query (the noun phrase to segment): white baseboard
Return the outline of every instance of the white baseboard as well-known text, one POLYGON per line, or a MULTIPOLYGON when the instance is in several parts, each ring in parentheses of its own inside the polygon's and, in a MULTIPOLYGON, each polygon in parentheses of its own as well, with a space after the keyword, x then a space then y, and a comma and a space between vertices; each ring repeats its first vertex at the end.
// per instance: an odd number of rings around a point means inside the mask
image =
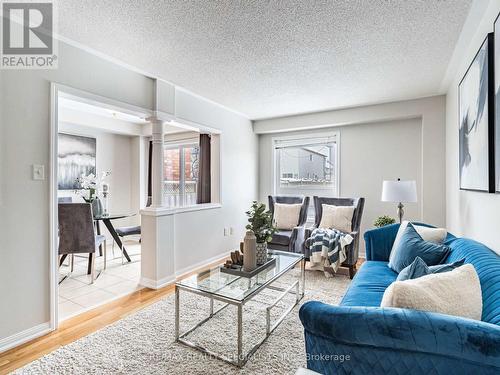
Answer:
MULTIPOLYGON (((226 252, 210 258, 184 268, 176 272, 174 276, 170 276, 157 280, 141 277, 140 284, 145 287, 152 289, 159 289, 174 283, 179 278, 187 274, 217 261, 222 260, 228 257, 229 252, 226 252)), ((46 322, 13 335, 2 339, 0 339, 0 353, 20 345, 37 338, 52 331, 50 326, 50 322, 46 322)), ((123 295, 114 297, 113 300, 123 297, 123 295)), ((94 306, 88 310, 98 307, 94 306)), ((110 302, 109 300, 102 304, 110 302)), ((78 314, 83 313, 80 310, 78 314)))
POLYGON ((46 322, 10 336, 2 339, 0 339, 0 353, 8 350, 15 347, 39 337, 48 333, 51 331, 50 322, 46 322))
POLYGON ((213 257, 199 262, 193 265, 191 265, 180 270, 175 272, 175 276, 170 276, 157 280, 149 279, 151 278, 141 277, 140 281, 140 285, 152 289, 159 289, 169 285, 173 283, 178 279, 187 274, 210 264, 224 259, 228 257, 230 252, 226 252, 213 257))
POLYGON ((228 257, 230 253, 231 252, 225 252, 221 254, 220 254, 208 259, 199 262, 193 265, 186 267, 175 272, 175 274, 176 278, 180 278, 185 275, 198 269, 220 260, 221 261, 228 257))
POLYGON ((140 285, 152 289, 158 289, 162 288, 171 284, 176 280, 175 276, 169 276, 164 278, 157 280, 150 279, 145 277, 141 277, 140 280, 140 285))

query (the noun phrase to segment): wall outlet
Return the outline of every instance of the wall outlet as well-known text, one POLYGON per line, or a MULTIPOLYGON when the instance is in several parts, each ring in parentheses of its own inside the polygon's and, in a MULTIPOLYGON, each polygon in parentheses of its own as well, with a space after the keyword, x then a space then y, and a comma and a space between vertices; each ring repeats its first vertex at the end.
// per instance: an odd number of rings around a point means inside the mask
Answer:
POLYGON ((45 176, 44 165, 42 165, 34 164, 32 167, 32 179, 35 180, 45 180, 45 176))
POLYGON ((224 236, 228 236, 229 230, 228 232, 228 228, 224 227, 224 236))
POLYGON ((235 228, 231 227, 229 229, 229 235, 231 235, 231 237, 234 233, 234 229, 235 228))

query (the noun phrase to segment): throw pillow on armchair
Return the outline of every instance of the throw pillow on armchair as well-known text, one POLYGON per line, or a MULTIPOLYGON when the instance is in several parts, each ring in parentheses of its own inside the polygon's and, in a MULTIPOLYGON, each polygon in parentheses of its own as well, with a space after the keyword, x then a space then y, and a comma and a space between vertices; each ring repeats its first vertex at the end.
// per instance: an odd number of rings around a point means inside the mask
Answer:
POLYGON ((346 233, 350 233, 352 230, 352 220, 354 212, 356 207, 352 206, 338 206, 332 205, 322 204, 322 212, 321 221, 318 228, 331 229, 336 229, 342 232, 346 233))
POLYGON ((286 204, 274 203, 274 221, 277 228, 283 230, 291 230, 298 225, 300 213, 303 204, 286 204))

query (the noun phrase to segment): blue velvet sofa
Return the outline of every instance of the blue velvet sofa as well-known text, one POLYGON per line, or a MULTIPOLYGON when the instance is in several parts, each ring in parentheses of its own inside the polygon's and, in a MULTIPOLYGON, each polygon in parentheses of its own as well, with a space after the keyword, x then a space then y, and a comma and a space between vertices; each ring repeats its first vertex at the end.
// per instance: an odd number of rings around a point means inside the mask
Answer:
POLYGON ((382 228, 366 231, 365 236, 367 261, 360 268, 339 306, 334 306, 314 301, 305 303, 298 312, 304 327, 308 369, 325 374, 500 374, 500 257, 484 245, 469 239, 453 237, 450 233, 445 241, 452 249, 445 263, 462 259, 474 265, 480 279, 483 302, 482 321, 478 321, 436 313, 404 309, 379 307, 385 289, 398 277, 386 264, 400 224, 394 224, 382 228))

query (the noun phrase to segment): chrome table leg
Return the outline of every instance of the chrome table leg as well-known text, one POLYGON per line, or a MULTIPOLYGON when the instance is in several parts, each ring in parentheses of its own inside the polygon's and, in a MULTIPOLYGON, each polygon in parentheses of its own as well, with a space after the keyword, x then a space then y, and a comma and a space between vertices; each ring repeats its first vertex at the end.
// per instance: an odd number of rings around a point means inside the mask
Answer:
POLYGON ((301 296, 303 297, 305 294, 305 270, 306 262, 305 258, 304 258, 301 263, 301 296))
POLYGON ((180 314, 179 309, 180 311, 179 300, 179 290, 176 284, 175 289, 175 340, 178 341, 179 337, 179 320, 180 314))
POLYGON ((243 305, 240 303, 237 307, 238 320, 237 324, 238 326, 237 351, 238 359, 237 357, 237 362, 240 367, 244 364, 244 359, 242 355, 243 347, 243 336, 242 338, 243 332, 242 321, 243 305))

